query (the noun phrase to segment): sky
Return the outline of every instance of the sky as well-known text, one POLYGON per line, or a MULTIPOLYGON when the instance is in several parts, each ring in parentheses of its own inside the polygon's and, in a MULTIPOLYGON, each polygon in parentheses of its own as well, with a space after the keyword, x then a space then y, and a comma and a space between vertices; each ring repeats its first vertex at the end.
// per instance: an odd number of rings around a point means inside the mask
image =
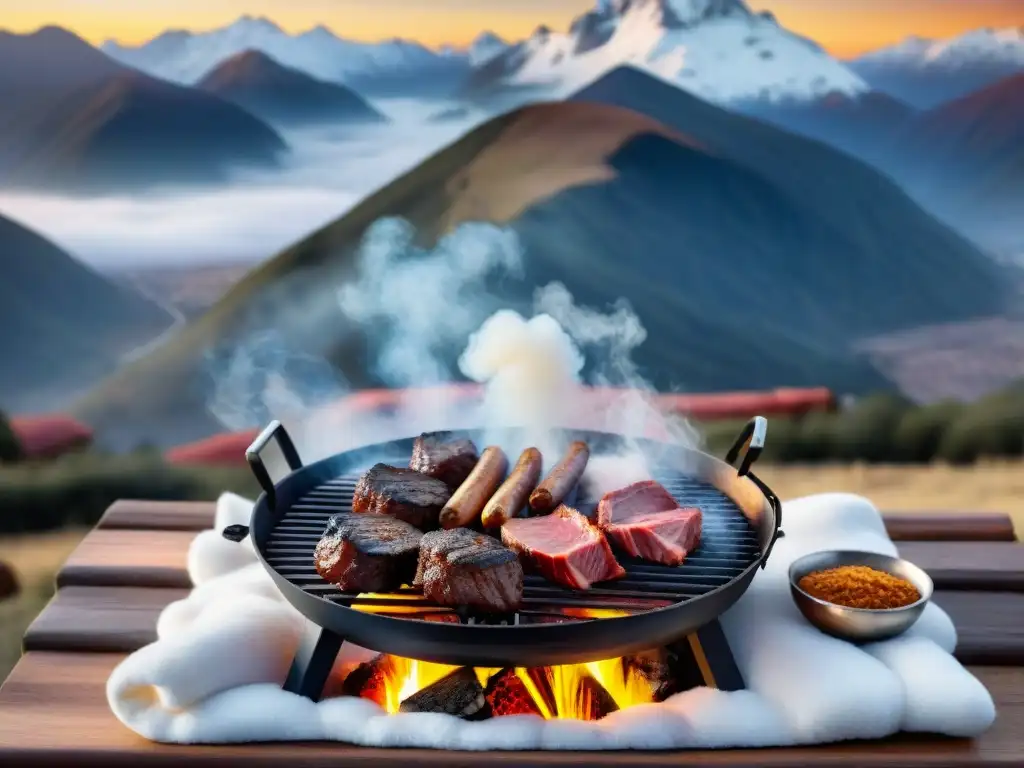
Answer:
MULTIPOLYGON (((526 36, 540 23, 563 30, 574 16, 594 5, 593 0, 31 0, 0 0, 0 27, 23 33, 47 24, 66 26, 96 44, 112 37, 128 44, 140 43, 171 27, 198 31, 222 26, 245 14, 269 17, 289 32, 298 32, 321 23, 347 38, 370 40, 398 37, 415 38, 428 45, 465 44, 485 28, 512 39, 526 36)), ((979 26, 1024 26, 1024 0, 747 0, 756 10, 771 10, 788 29, 813 38, 836 55, 847 58, 898 41, 911 34, 929 37, 948 37, 979 26)))

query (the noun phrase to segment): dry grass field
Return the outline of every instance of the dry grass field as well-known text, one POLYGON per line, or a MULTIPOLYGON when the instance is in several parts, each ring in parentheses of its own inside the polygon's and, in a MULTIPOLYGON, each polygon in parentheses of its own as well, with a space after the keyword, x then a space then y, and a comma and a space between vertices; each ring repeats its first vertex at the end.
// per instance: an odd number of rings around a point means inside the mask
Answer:
MULTIPOLYGON (((938 466, 921 467, 861 466, 765 466, 757 468, 760 475, 783 500, 820 492, 837 491, 857 493, 868 497, 880 508, 887 511, 945 511, 1008 512, 1014 519, 1018 537, 1024 539, 1024 462, 1004 462, 961 468, 938 466)), ((84 530, 65 530, 45 534, 0 538, 0 559, 14 566, 22 584, 22 593, 16 598, 0 603, 0 681, 4 678, 19 656, 21 638, 25 630, 53 593, 54 575, 84 534, 84 530)))

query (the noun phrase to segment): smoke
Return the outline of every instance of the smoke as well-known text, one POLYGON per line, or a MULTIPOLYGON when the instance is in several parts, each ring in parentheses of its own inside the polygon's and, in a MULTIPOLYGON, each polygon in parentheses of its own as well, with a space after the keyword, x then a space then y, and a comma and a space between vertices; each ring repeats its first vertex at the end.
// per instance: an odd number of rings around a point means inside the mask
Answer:
MULTIPOLYGON (((376 372, 390 387, 407 388, 384 409, 366 407, 366 397, 342 398, 343 385, 334 385, 310 360, 300 359, 320 385, 280 375, 282 364, 297 365, 285 355, 273 359, 274 337, 262 334, 257 345, 241 345, 227 370, 237 384, 256 386, 261 412, 285 422, 307 463, 347 449, 442 429, 481 429, 485 443, 501 445, 513 460, 529 444, 541 449, 548 467, 558 459, 567 442, 558 428, 608 431, 627 438, 613 456, 594 456, 586 481, 600 490, 650 476, 650 465, 663 461, 641 437, 654 437, 678 448, 698 445, 698 434, 684 421, 677 422, 661 413, 633 358, 636 350, 647 338, 646 330, 628 302, 619 301, 605 311, 577 305, 565 284, 551 283, 534 289, 531 310, 521 314, 509 306, 529 307, 530 289, 522 284, 524 253, 513 229, 480 223, 464 224, 429 249, 417 246, 415 227, 401 219, 382 219, 368 229, 358 253, 356 275, 337 292, 337 304, 345 318, 370 336, 376 372), (441 386, 462 378, 473 383, 461 389, 441 386), (274 403, 267 399, 272 381, 279 384, 274 403), (453 347, 462 351, 453 366, 448 351, 453 347)), ((215 412, 238 421, 239 415, 222 396, 215 412)))

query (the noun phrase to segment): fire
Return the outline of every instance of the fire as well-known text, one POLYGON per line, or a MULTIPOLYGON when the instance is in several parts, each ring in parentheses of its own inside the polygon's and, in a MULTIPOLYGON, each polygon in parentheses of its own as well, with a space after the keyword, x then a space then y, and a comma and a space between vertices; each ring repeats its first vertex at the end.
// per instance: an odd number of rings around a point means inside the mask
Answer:
MULTIPOLYGON (((540 668, 519 668, 509 669, 475 668, 474 673, 495 715, 535 713, 546 719, 568 719, 595 720, 615 710, 654 702, 656 685, 645 676, 639 665, 620 658, 601 661, 540 668)), ((370 680, 357 694, 373 699, 390 714, 399 713, 402 702, 460 669, 459 667, 387 655, 374 661, 375 671, 370 680)), ((625 615, 626 611, 571 608, 562 611, 578 619, 610 618, 625 615)), ((357 606, 360 610, 400 613, 423 611, 415 606, 357 606)), ((383 601, 394 595, 361 595, 383 601)))

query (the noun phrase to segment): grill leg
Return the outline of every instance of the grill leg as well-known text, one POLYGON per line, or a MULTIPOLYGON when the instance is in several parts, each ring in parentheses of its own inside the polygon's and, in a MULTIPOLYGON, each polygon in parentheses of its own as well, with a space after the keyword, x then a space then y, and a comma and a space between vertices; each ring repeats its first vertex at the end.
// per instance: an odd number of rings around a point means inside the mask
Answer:
POLYGON ((681 681, 688 687, 704 685, 726 691, 745 690, 745 683, 735 661, 723 631, 718 621, 714 620, 700 628, 698 631, 679 643, 679 654, 686 658, 682 677, 687 678, 681 681))
POLYGON ((344 640, 341 636, 320 627, 312 622, 308 622, 284 686, 284 690, 301 695, 315 702, 319 701, 338 653, 344 640))

